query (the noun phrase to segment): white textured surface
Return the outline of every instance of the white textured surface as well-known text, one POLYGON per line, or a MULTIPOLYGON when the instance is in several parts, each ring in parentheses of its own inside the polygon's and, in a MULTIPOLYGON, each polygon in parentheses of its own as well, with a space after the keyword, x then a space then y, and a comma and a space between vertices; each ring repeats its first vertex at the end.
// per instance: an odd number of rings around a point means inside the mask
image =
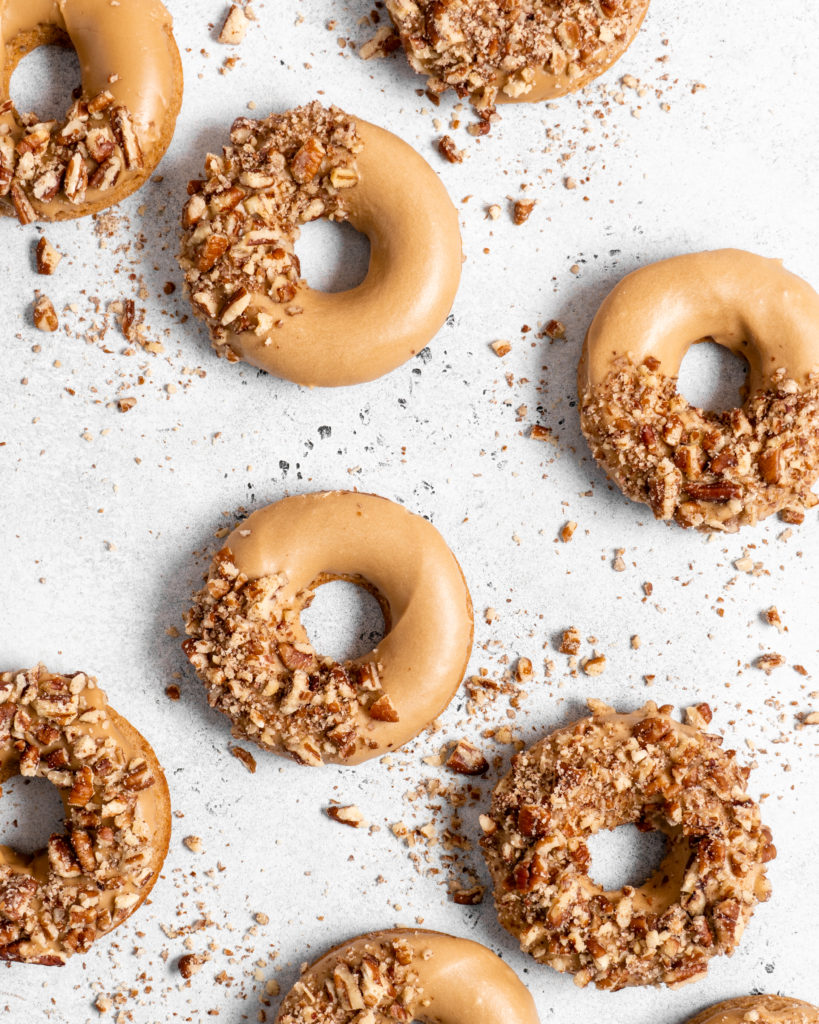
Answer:
MULTIPOLYGON (((624 106, 604 99, 600 84, 554 107, 509 107, 490 136, 476 144, 461 129, 451 133, 470 153, 463 166, 444 165, 433 150, 433 116, 449 121, 452 100, 432 112, 402 58, 364 64, 335 38, 365 39, 368 2, 263 2, 231 73, 217 73, 225 55, 209 24, 225 12, 219 1, 171 0, 188 86, 176 137, 155 182, 130 199, 103 250, 89 220, 48 228, 47 235, 68 256, 50 281, 30 271, 36 229, 0 222, 0 301, 5 323, 0 378, 0 488, 4 582, 0 603, 0 663, 94 672, 115 706, 149 737, 165 766, 177 812, 171 852, 151 905, 62 971, 11 966, 0 970, 0 1007, 9 1022, 95 1020, 94 993, 137 992, 123 1007, 134 1022, 255 1019, 264 982, 253 977, 254 959, 279 952, 259 976, 292 985, 298 963, 351 934, 422 917, 425 925, 482 940, 504 956, 532 988, 542 1020, 580 1024, 607 1015, 641 1024, 676 1023, 712 1001, 755 990, 775 990, 819 1002, 816 784, 819 728, 796 730, 796 714, 817 706, 817 512, 786 541, 779 521, 731 538, 710 540, 658 524, 607 486, 579 435, 573 381, 582 335, 600 299, 621 275, 641 263, 686 250, 733 245, 784 257, 791 268, 819 285, 815 191, 818 6, 795 0, 702 5, 698 0, 654 0, 640 39, 603 83, 612 95, 624 73, 649 86, 643 98, 628 89, 624 106), (526 741, 580 714, 587 695, 632 708, 648 697, 681 706, 707 699, 729 744, 759 763, 750 780, 781 852, 771 868, 774 898, 758 910, 734 959, 714 961, 707 981, 679 990, 598 993, 524 959, 497 925, 490 898, 474 909, 451 904, 438 878, 418 875, 388 824, 411 816, 402 794, 442 771, 420 762, 462 731, 465 697, 455 699, 437 736, 422 738, 386 766, 313 772, 260 753, 255 777, 228 753, 229 723, 209 710, 174 638, 168 636, 217 543, 213 532, 237 513, 300 490, 353 487, 379 492, 431 517, 462 562, 478 613, 473 671, 525 653, 535 661, 537 683, 511 723, 503 699, 490 709, 488 725, 508 724, 526 741), (184 185, 251 99, 261 114, 311 99, 320 89, 325 99, 401 133, 432 161, 460 207, 467 260, 453 316, 426 353, 379 382, 339 392, 308 391, 215 358, 180 294, 162 295, 166 280, 180 281, 173 257, 184 185), (167 353, 127 356, 115 324, 102 347, 79 337, 93 323, 92 296, 102 303, 134 296, 167 353), (184 988, 171 965, 187 949, 159 929, 195 921, 207 910, 216 925, 191 937, 194 951, 215 943, 212 961, 184 988), (603 677, 573 677, 553 641, 572 623, 609 659, 603 677), (48 291, 72 334, 40 335, 29 324, 34 287, 48 291), (358 803, 380 832, 345 830, 322 814, 330 798, 358 803), (539 203, 526 226, 511 225, 505 196, 520 196, 523 182, 539 203), (769 677, 749 665, 762 650, 779 650, 789 663, 769 677), (567 323, 568 340, 549 344, 535 330, 553 316, 567 323), (732 568, 747 546, 765 571, 756 577, 732 568), (111 405, 125 382, 139 403, 125 416, 111 405), (782 637, 759 618, 774 603, 789 629, 782 637), (537 420, 554 430, 554 446, 525 436, 537 420), (487 346, 495 338, 511 339, 513 351, 501 362, 487 346), (580 524, 570 545, 554 540, 566 519, 580 524), (190 833, 201 835, 205 852, 195 857, 181 843, 190 833), (269 914, 271 924, 246 937, 255 910, 269 914), (181 672, 182 701, 172 704, 163 693, 181 672), (497 223, 484 218, 485 207, 498 201, 505 209, 497 223), (611 569, 619 547, 625 548, 625 572, 611 569), (236 980, 230 987, 213 983, 222 968, 236 980), (556 662, 552 678, 544 680, 543 657, 556 662), (491 628, 482 618, 489 605, 499 613, 491 628)), ((0 808, 0 835, 11 837, 22 786, 0 808)), ((474 840, 480 803, 463 809, 464 831, 474 840)), ((330 251, 313 242, 304 266, 319 267, 330 251)), ((699 352, 700 376, 713 365, 699 352)), ((420 800, 415 821, 431 817, 420 800)))

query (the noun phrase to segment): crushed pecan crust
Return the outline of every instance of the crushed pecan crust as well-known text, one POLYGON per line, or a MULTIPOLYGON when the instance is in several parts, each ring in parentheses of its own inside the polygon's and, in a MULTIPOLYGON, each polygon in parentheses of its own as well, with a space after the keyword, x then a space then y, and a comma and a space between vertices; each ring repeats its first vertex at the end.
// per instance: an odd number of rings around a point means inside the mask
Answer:
POLYGON ((309 969, 287 996, 277 1018, 277 1024, 378 1024, 382 1021, 396 1021, 411 1022, 414 1018, 410 1008, 417 1003, 420 995, 417 976, 413 966, 415 954, 410 944, 399 938, 392 941, 374 941, 365 945, 362 950, 357 948, 340 948, 332 966, 314 976, 309 969))
POLYGON ((470 95, 478 112, 486 119, 495 112, 495 104, 499 91, 511 98, 524 96, 534 87, 538 70, 577 84, 601 72, 611 61, 611 51, 624 49, 644 14, 649 0, 513 0, 386 0, 387 8, 413 68, 428 77, 428 88, 435 96, 452 87, 462 99, 470 95))
POLYGON ((734 751, 721 750, 722 738, 681 726, 670 718, 670 708, 648 704, 639 712, 625 717, 599 702, 591 702, 594 714, 552 734, 514 758, 511 773, 496 787, 482 845, 495 883, 495 899, 500 921, 538 961, 574 974, 576 984, 616 990, 630 985, 681 984, 705 974, 711 956, 733 953, 757 902, 769 898, 764 864, 776 855, 769 830, 761 824, 759 808, 745 789, 749 770, 737 764, 734 751), (585 840, 592 834, 627 823, 666 834, 669 853, 653 879, 640 889, 627 886, 616 892, 605 892, 589 877, 590 855, 585 840), (660 898, 649 904, 645 898, 652 883, 660 898))
POLYGON ((196 311, 210 326, 214 350, 234 362, 240 357, 228 345, 228 333, 253 330, 262 338, 289 316, 299 315, 300 264, 294 248, 302 224, 324 217, 336 221, 346 221, 345 192, 359 183, 355 156, 363 148, 353 119, 336 107, 325 108, 317 102, 260 120, 239 117, 231 128, 231 144, 224 147, 222 156, 207 155, 204 178, 190 182, 182 218, 183 234, 179 260, 184 273, 187 291, 196 311), (257 301, 263 295, 269 302, 257 301))
POLYGON ((129 758, 111 735, 92 731, 106 712, 88 701, 89 692, 96 689, 94 681, 81 672, 68 677, 51 673, 40 666, 29 671, 0 673, 0 771, 5 778, 15 774, 46 779, 59 789, 67 806, 65 833, 51 835, 47 849, 49 869, 42 881, 7 864, 0 866, 0 959, 60 965, 73 954, 87 952, 96 938, 120 924, 144 897, 154 879, 151 825, 138 814, 137 803, 140 794, 157 784, 149 764, 143 757, 129 758))
POLYGON ((234 724, 234 734, 278 753, 286 753, 304 765, 321 765, 326 758, 343 761, 368 742, 360 726, 368 720, 398 721, 398 715, 381 688, 378 663, 340 663, 315 653, 298 618, 311 601, 315 590, 307 588, 286 604, 281 595, 287 581, 284 575, 271 575, 252 580, 238 570, 228 547, 216 554, 207 581, 186 616, 187 639, 182 647, 206 688, 210 705, 225 713, 234 724), (392 714, 383 713, 388 702, 392 714))
POLYGON ((18 115, 10 99, 0 103, 0 117, 12 115, 14 120, 0 124, 0 211, 16 215, 23 225, 38 219, 35 202, 47 209, 56 199, 80 207, 87 201, 89 191, 104 193, 114 188, 125 174, 136 173, 144 168, 144 160, 137 130, 127 107, 116 103, 110 91, 104 90, 93 97, 84 96, 74 102, 62 123, 55 120, 42 122, 34 114, 18 115))
POLYGON ((649 505, 656 518, 705 531, 733 532, 783 509, 811 508, 818 500, 811 490, 819 475, 819 369, 802 387, 779 369, 766 388, 751 394, 742 407, 715 413, 691 406, 677 391, 677 378, 661 373, 659 361, 652 357, 638 365, 622 360, 597 387, 587 388, 581 396, 581 426, 595 458, 629 498, 649 505))

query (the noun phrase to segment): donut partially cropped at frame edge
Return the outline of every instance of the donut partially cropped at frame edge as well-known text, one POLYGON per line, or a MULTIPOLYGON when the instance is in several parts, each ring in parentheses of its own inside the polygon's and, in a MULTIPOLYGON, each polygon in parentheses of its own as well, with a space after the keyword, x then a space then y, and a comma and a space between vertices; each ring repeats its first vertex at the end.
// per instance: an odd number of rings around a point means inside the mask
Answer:
POLYGON ((733 532, 777 512, 795 523, 819 500, 811 489, 819 476, 819 296, 809 284, 784 268, 781 261, 738 250, 728 249, 677 256, 641 268, 624 277, 602 303, 587 332, 577 377, 582 429, 595 458, 627 497, 649 505, 656 518, 705 531, 733 532), (716 413, 691 406, 676 388, 680 365, 690 345, 712 340, 747 360, 749 370, 743 406, 716 413))
POLYGON ((708 1007, 689 1020, 686 1024, 819 1024, 819 1008, 802 1000, 779 995, 767 994, 759 994, 728 999, 708 1007))
POLYGON ((159 0, 60 0, 0 0, 0 54, 4 60, 0 77, 0 214, 16 215, 21 223, 64 220, 92 214, 121 201, 144 184, 170 145, 182 100, 183 80, 181 61, 173 35, 171 15, 159 0), (36 116, 19 115, 9 95, 11 76, 21 59, 43 44, 75 48, 81 69, 81 92, 61 122, 38 121, 36 116))
POLYGON ((777 855, 769 829, 761 823, 759 806, 747 792, 748 769, 737 762, 735 751, 721 749, 722 737, 706 732, 712 716, 707 704, 689 707, 686 725, 671 719, 671 705, 658 707, 652 701, 632 713, 619 713, 599 700, 588 700, 592 715, 558 729, 513 758, 511 772, 495 786, 490 811, 479 819, 485 835, 481 843, 495 885, 494 894, 499 921, 537 962, 574 975, 575 985, 611 990, 643 985, 677 986, 703 978, 713 957, 734 953, 758 903, 770 898, 766 864, 777 855), (643 884, 606 892, 593 878, 588 840, 594 834, 628 824, 666 836, 666 853, 660 866, 643 884))
POLYGON ((416 1021, 422 1024, 539 1024, 533 997, 511 968, 485 946, 471 940, 419 928, 398 928, 361 935, 333 948, 304 970, 297 985, 285 996, 274 1024, 312 1024, 318 1020, 362 1024, 376 1024, 380 1021, 416 1021))
POLYGON ((462 251, 457 212, 437 174, 413 148, 386 130, 315 102, 262 120, 236 119, 222 156, 208 155, 204 179, 192 181, 184 211, 180 262, 194 311, 208 323, 215 351, 233 361, 241 359, 282 378, 306 385, 339 386, 370 381, 391 371, 425 348, 442 326, 452 306, 460 279, 462 251), (369 238, 371 251, 367 276, 357 287, 337 293, 316 292, 302 278, 295 246, 302 225, 319 218, 348 222, 369 238))
MULTIPOLYGON (((618 61, 636 37, 649 6, 649 0, 579 0, 557 3, 552 0, 523 0, 514 4, 497 0, 386 0, 386 7, 413 69, 428 76, 428 89, 435 95, 453 88, 460 97, 469 96, 478 113, 487 121, 495 112, 496 102, 544 101, 579 90, 618 61)), ((365 56, 390 48, 389 30, 385 27, 361 53, 365 56)))
POLYGON ((356 764, 398 748, 418 734, 446 708, 462 680, 471 651, 473 635, 472 601, 460 566, 438 530, 424 518, 381 496, 337 490, 290 497, 255 512, 234 529, 213 561, 207 580, 186 616, 188 638, 182 646, 207 691, 209 703, 231 719, 234 735, 306 765, 356 764), (369 589, 379 602, 385 622, 385 634, 373 650, 342 664, 315 652, 299 616, 320 585, 340 578, 369 589))
POLYGON ((16 775, 46 779, 58 789, 65 808, 65 832, 51 835, 46 848, 26 856, 8 846, 0 846, 0 960, 48 966, 62 966, 72 955, 86 953, 95 941, 124 922, 145 901, 158 878, 167 852, 171 830, 170 798, 164 774, 150 743, 124 718, 111 708, 95 679, 83 673, 57 674, 40 665, 30 670, 0 673, 0 785, 16 775))

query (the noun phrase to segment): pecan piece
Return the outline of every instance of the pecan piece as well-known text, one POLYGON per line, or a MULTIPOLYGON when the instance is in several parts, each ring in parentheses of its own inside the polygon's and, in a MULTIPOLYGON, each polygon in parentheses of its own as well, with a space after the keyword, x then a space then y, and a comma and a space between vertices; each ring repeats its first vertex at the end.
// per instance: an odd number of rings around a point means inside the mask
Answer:
POLYGON ((726 482, 705 482, 699 483, 687 481, 684 485, 684 489, 690 498, 699 501, 705 501, 717 503, 724 503, 734 499, 741 498, 743 492, 741 486, 726 482))
POLYGON ((361 810, 355 805, 347 806, 331 806, 327 808, 327 815, 333 820, 354 828, 360 828, 366 826, 367 823, 361 810))
POLYGON ((39 239, 36 250, 36 265, 37 273, 41 275, 53 275, 57 268, 62 256, 51 244, 45 236, 39 239))
POLYGON ((53 332, 58 329, 59 323, 55 309, 50 299, 44 295, 39 295, 36 300, 33 309, 33 321, 36 328, 44 332, 53 332))
POLYGON ((111 125, 116 138, 123 152, 126 169, 140 169, 144 166, 143 155, 136 131, 127 108, 121 105, 114 108, 111 117, 111 125))
POLYGON ((228 249, 230 244, 228 237, 220 234, 211 234, 200 249, 197 259, 196 264, 197 269, 202 272, 206 272, 211 270, 228 249))
POLYGON ((489 770, 489 764, 479 749, 467 740, 461 739, 456 745, 446 762, 447 767, 460 774, 474 776, 483 775, 489 770))
POLYGON ((394 723, 399 721, 399 715, 389 695, 383 694, 368 708, 369 716, 375 720, 394 723))
POLYGON ((90 767, 84 764, 76 773, 74 779, 74 783, 68 797, 67 803, 71 807, 83 807, 92 799, 94 792, 94 776, 90 767))
POLYGON ((325 155, 326 151, 318 138, 311 136, 294 155, 290 165, 290 170, 293 177, 298 184, 305 184, 313 180, 318 173, 325 155))
POLYGON ((437 146, 439 152, 449 163, 459 163, 463 162, 463 153, 457 149, 453 140, 449 135, 445 135, 439 139, 437 146))

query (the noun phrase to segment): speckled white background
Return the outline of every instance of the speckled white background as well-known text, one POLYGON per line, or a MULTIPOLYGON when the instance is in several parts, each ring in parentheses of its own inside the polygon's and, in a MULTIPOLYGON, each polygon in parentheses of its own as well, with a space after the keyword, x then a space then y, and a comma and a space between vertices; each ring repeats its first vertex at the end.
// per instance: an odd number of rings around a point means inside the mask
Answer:
MULTIPOLYGON (((36 278, 31 257, 39 229, 0 222, 0 300, 4 324, 0 371, 0 490, 4 582, 0 595, 0 664, 10 668, 45 660, 52 668, 96 673, 114 705, 149 737, 166 769, 177 817, 169 858, 150 905, 63 970, 2 966, 0 1007, 9 1023, 94 1021, 96 994, 125 994, 107 1019, 152 1021, 256 1020, 266 979, 290 987, 300 963, 355 932, 423 919, 425 925, 484 941, 511 963, 534 992, 541 1019, 580 1024, 603 1017, 642 1024, 679 1023, 711 1001, 753 991, 774 990, 819 1002, 817 843, 818 728, 797 730, 797 715, 817 707, 817 512, 786 540, 778 520, 738 536, 712 539, 662 526, 613 491, 589 457, 578 427, 573 381, 582 335, 600 299, 621 275, 642 263, 679 252, 734 244, 781 258, 819 285, 816 194, 819 7, 796 0, 706 5, 694 0, 654 0, 643 31, 623 61, 587 94, 555 105, 509 108, 490 136, 476 144, 463 129, 445 128, 469 154, 462 166, 443 164, 432 144, 453 115, 451 98, 433 111, 402 58, 364 64, 338 37, 364 42, 367 0, 265 0, 229 74, 213 28, 226 9, 219 0, 169 0, 185 65, 186 94, 176 136, 156 181, 124 204, 103 248, 90 220, 48 228, 48 237, 67 255, 53 279, 36 278), (630 709, 649 697, 680 706, 707 699, 728 742, 759 765, 750 779, 781 853, 771 867, 774 898, 758 910, 734 959, 714 961, 707 981, 682 989, 598 993, 524 959, 497 925, 490 898, 474 909, 453 905, 437 877, 417 874, 388 825, 402 819, 423 824, 431 812, 402 798, 425 777, 448 774, 421 762, 449 738, 507 723, 525 741, 580 714, 590 694, 630 709), (503 701, 466 726, 462 693, 443 718, 443 728, 384 764, 313 772, 260 753, 255 777, 228 753, 228 722, 210 711, 168 627, 176 625, 217 541, 213 533, 240 512, 303 490, 348 487, 377 491, 431 518, 460 557, 478 611, 472 671, 524 653, 535 661, 536 681, 515 720, 503 701), (163 285, 181 280, 173 258, 184 186, 250 100, 263 115, 317 95, 399 132, 429 158, 460 208, 466 260, 453 315, 428 350, 381 381, 349 390, 311 392, 215 357, 180 293, 164 296, 163 285), (133 296, 165 354, 128 356, 116 325, 99 345, 82 339, 110 301, 133 296), (553 642, 571 624, 608 657, 603 677, 573 676, 553 642), (191 938, 195 952, 214 942, 211 960, 186 988, 172 966, 186 946, 160 931, 200 919, 206 910, 214 924, 191 938), (379 832, 345 830, 322 814, 330 798, 358 803, 379 832), (42 336, 30 324, 34 288, 44 287, 61 313, 61 332, 42 336), (526 226, 511 225, 506 197, 525 194, 539 203, 526 226), (785 654, 787 665, 767 678, 751 662, 768 649, 785 654), (568 339, 550 344, 535 333, 551 317, 566 322, 568 339), (789 629, 782 637, 759 617, 775 603, 789 629), (753 576, 732 567, 747 547, 761 569, 753 576), (648 88, 615 101, 624 73, 648 88), (554 445, 528 439, 534 421, 552 428, 554 445), (499 337, 512 340, 512 353, 500 361, 487 345, 499 337), (580 524, 570 545, 555 540, 566 520, 580 524), (125 416, 111 403, 126 394, 139 401, 125 416), (180 840, 201 835, 204 852, 194 856, 180 840), (625 572, 611 568, 616 548, 625 548, 625 572), (163 694, 174 680, 183 691, 177 704, 163 694), (500 221, 484 218, 490 203, 504 206, 500 221), (271 922, 249 935, 257 910, 271 922), (489 605, 499 614, 491 628, 482 617, 489 605)), ((350 281, 363 265, 365 247, 351 233, 309 228, 299 252, 313 282, 350 281)), ((18 778, 0 805, 0 838, 22 844, 44 838, 56 823, 53 793, 29 793, 18 778)), ((356 619, 367 630, 366 607, 328 590, 321 596, 328 623, 313 634, 328 644, 356 619)), ((688 394, 706 398, 719 362, 702 349, 686 361, 688 394)), ((618 859, 641 855, 620 840, 595 846, 599 877, 618 859)), ((476 839, 479 803, 463 811, 465 834, 476 839)), ((32 79, 42 62, 14 83, 36 99, 32 79)))

